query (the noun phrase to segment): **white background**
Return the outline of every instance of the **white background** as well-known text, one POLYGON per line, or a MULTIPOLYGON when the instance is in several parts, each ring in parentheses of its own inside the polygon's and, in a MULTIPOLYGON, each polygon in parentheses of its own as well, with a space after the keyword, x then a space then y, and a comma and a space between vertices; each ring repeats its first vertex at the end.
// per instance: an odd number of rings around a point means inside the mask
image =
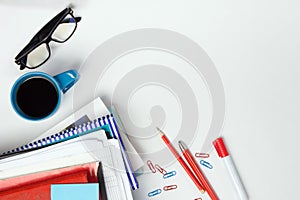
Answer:
MULTIPOLYGON (((222 79, 226 97, 226 117, 222 135, 225 139, 251 199, 298 199, 299 160, 298 151, 300 108, 299 52, 300 40, 300 5, 299 1, 214 1, 205 1, 201 0, 181 1, 158 0, 150 1, 140 0, 120 1, 114 0, 104 1, 89 0, 81 2, 73 1, 75 14, 83 17, 75 34, 66 44, 53 44, 53 54, 48 62, 38 70, 47 72, 54 75, 70 68, 79 69, 84 60, 99 45, 116 34, 140 28, 160 28, 172 30, 185 35, 199 44, 207 53, 214 63, 222 79)), ((60 109, 53 117, 41 122, 29 122, 18 117, 13 111, 10 104, 10 89, 15 80, 26 71, 20 71, 14 62, 14 58, 21 49, 48 20, 65 7, 70 2, 56 0, 52 1, 38 0, 39 1, 1 0, 0 6, 1 37, 0 62, 0 121, 2 128, 0 134, 0 150, 4 151, 30 141, 64 117, 72 112, 72 90, 64 96, 60 109)), ((151 174, 139 177, 141 189, 134 193, 135 199, 146 199, 149 191, 165 184, 178 184, 179 188, 171 192, 164 192, 153 199, 193 199, 197 197, 198 192, 189 179, 176 163, 168 169, 177 169, 178 176, 171 182, 162 182, 161 176, 151 174)), ((235 198, 234 191, 223 167, 213 150, 209 161, 214 164, 214 170, 203 169, 221 199, 230 200, 235 198)), ((196 152, 199 147, 192 146, 192 151, 196 152)))

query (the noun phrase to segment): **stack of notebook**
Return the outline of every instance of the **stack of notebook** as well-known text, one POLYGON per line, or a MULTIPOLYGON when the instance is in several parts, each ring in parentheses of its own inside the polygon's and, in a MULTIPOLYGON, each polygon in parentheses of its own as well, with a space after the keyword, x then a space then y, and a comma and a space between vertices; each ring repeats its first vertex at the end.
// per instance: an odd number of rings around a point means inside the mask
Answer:
POLYGON ((2 154, 0 162, 0 197, 4 199, 36 199, 40 198, 45 199, 50 199, 52 184, 99 183, 99 194, 102 199, 115 200, 132 199, 131 189, 134 190, 138 188, 138 184, 134 175, 134 171, 138 170, 143 164, 141 158, 136 154, 132 154, 135 162, 130 163, 130 159, 126 152, 127 147, 131 152, 135 150, 126 137, 122 136, 112 114, 108 112, 101 100, 97 99, 60 123, 30 143, 9 151, 2 154))

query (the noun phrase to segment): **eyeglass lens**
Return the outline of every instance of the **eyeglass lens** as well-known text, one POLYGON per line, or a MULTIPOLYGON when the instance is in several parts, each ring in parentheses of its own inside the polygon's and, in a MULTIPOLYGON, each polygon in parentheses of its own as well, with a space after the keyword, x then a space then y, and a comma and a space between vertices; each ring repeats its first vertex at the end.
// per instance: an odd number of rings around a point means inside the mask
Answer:
POLYGON ((37 47, 33 50, 27 55, 27 61, 26 65, 29 67, 35 67, 40 65, 48 59, 50 55, 50 53, 48 49, 47 44, 43 43, 37 47))
POLYGON ((72 15, 68 14, 61 22, 55 30, 52 35, 52 39, 56 41, 63 42, 64 42, 72 35, 76 28, 76 21, 73 17, 72 15))

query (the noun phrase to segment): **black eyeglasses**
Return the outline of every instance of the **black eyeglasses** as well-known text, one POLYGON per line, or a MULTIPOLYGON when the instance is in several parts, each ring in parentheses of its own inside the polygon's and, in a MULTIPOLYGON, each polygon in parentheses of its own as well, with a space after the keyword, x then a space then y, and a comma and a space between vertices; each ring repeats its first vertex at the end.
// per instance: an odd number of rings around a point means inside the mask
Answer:
POLYGON ((15 58, 15 63, 20 65, 20 71, 26 68, 33 69, 38 67, 45 63, 49 58, 51 54, 49 43, 51 41, 62 43, 68 40, 72 36, 75 31, 77 27, 77 23, 81 20, 81 17, 74 17, 72 8, 66 8, 58 14, 45 25, 31 40, 22 50, 15 58))

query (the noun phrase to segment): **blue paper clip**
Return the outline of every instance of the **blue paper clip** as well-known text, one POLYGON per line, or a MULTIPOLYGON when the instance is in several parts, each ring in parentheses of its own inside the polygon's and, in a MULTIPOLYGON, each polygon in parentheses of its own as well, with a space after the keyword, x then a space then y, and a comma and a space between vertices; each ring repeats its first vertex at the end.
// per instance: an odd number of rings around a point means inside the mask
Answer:
POLYGON ((163 175, 163 178, 166 179, 176 175, 176 171, 172 171, 170 172, 169 172, 163 175))
POLYGON ((155 196, 161 193, 163 191, 161 189, 157 189, 153 191, 148 193, 148 196, 151 197, 155 196))
POLYGON ((210 169, 214 168, 213 167, 209 162, 202 160, 200 160, 200 164, 210 169))

